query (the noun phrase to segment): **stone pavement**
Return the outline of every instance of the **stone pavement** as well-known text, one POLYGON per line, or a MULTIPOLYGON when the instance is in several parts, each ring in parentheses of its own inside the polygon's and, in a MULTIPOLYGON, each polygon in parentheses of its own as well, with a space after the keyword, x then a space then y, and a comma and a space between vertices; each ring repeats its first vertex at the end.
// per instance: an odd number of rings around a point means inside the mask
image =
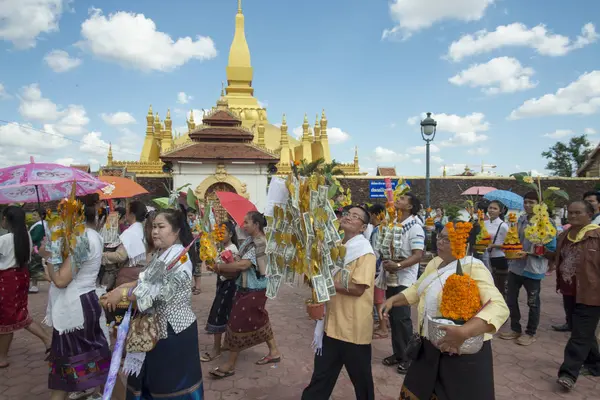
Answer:
MULTIPOLYGON (((306 287, 294 288, 285 286, 281 291, 277 300, 267 302, 272 324, 283 358, 280 364, 268 366, 257 366, 253 363, 268 352, 265 344, 242 353, 234 377, 219 381, 212 380, 207 373, 210 368, 216 367, 221 360, 203 364, 206 400, 247 400, 251 399, 272 400, 298 400, 305 385, 309 382, 312 370, 313 354, 310 348, 314 325, 307 317, 304 304, 308 291, 306 287)), ((496 396, 497 400, 548 400, 557 399, 590 400, 600 398, 600 378, 580 377, 575 391, 567 394, 561 391, 555 383, 557 370, 562 360, 564 346, 569 334, 553 332, 549 326, 554 323, 561 323, 564 318, 560 297, 554 292, 554 277, 549 277, 545 280, 542 297, 542 314, 540 328, 537 342, 527 348, 496 338, 493 343, 494 353, 496 396)), ((47 380, 47 367, 43 360, 43 345, 26 331, 16 332, 10 353, 11 366, 7 369, 0 370, 0 400, 48 399, 47 380)), ((373 349, 373 374, 377 392, 376 398, 382 400, 398 400, 402 379, 393 368, 384 367, 381 363, 382 359, 389 355, 391 346, 388 340, 376 340, 373 349)), ((193 297, 194 305, 202 330, 212 302, 216 278, 209 276, 203 278, 202 294, 193 297)), ((37 321, 41 321, 45 312, 48 286, 42 285, 41 293, 30 296, 30 312, 37 321)), ((352 386, 344 370, 332 395, 335 400, 354 398, 352 386)), ((211 349, 212 337, 201 333, 199 339, 201 351, 211 349)), ((522 304, 522 313, 527 314, 527 308, 522 304)))

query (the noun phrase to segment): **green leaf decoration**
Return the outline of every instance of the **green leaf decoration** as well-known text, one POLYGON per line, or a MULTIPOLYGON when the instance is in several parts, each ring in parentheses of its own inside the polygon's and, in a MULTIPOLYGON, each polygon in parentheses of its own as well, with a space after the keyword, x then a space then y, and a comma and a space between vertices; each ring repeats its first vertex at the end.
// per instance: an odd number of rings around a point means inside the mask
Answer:
POLYGON ((158 198, 151 200, 156 204, 160 207, 160 208, 165 209, 169 208, 169 198, 167 197, 161 197, 163 198, 158 198))
POLYGON ((537 191, 538 189, 537 184, 536 186, 535 180, 532 182, 525 182, 525 178, 528 177, 534 179, 526 172, 518 172, 520 173, 516 173, 509 175, 515 178, 519 183, 532 189, 537 191))
POLYGON ((198 200, 194 193, 194 191, 190 188, 188 188, 187 193, 186 201, 188 208, 194 209, 194 210, 198 211, 197 200, 198 200))
POLYGON ((554 192, 553 190, 553 195, 560 197, 566 200, 569 200, 569 196, 567 192, 563 190, 555 190, 554 192))

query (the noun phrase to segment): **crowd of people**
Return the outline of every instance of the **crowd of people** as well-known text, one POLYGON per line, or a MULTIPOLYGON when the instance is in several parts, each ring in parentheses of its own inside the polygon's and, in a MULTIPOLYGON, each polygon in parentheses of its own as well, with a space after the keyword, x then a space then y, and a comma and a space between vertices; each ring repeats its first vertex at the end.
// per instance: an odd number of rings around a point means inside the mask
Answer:
MULTIPOLYGON (((86 244, 83 254, 56 261, 44 238, 48 231, 42 211, 33 213, 33 224, 28 230, 24 209, 12 205, 2 209, 2 227, 7 231, 0 238, 0 368, 9 368, 9 351, 14 332, 25 328, 43 342, 50 367, 48 382, 52 400, 96 396, 113 385, 126 399, 203 399, 202 363, 227 357, 207 374, 214 380, 233 377, 240 352, 266 342, 269 353, 255 362, 260 366, 279 362, 283 356, 278 348, 266 307, 266 216, 256 211, 247 214, 242 227, 226 221, 217 263, 208 265, 200 260, 191 230, 199 214, 182 208, 153 211, 137 200, 110 211, 118 214, 120 236, 117 246, 107 247, 101 232, 108 212, 96 194, 83 197, 86 244), (198 324, 191 297, 200 293, 200 275, 207 268, 217 274, 214 298, 204 330, 215 337, 212 350, 199 354, 198 324), (51 336, 28 314, 28 295, 42 278, 51 282, 45 322, 53 328, 51 336), (140 340, 128 340, 122 368, 129 373, 126 385, 115 385, 116 375, 111 369, 111 349, 119 346, 119 337, 113 328, 128 323, 131 336, 140 340)), ((376 251, 383 205, 349 206, 339 211, 340 231, 346 250, 343 267, 350 274, 346 285, 339 274, 334 276, 336 294, 326 303, 324 320, 317 322, 314 335, 315 354, 313 376, 301 396, 302 400, 329 400, 343 366, 347 370, 358 400, 375 399, 372 371, 372 340, 382 339, 391 341, 391 353, 382 362, 405 376, 400 396, 402 400, 477 400, 494 398, 492 338, 510 318, 510 324, 497 336, 525 347, 535 342, 540 319, 540 282, 556 269, 557 290, 563 297, 566 323, 552 329, 571 332, 557 380, 564 389, 573 389, 580 374, 600 376, 600 356, 596 334, 600 316, 600 193, 590 192, 569 204, 558 237, 545 245, 543 253, 536 252, 523 233, 539 200, 536 191, 524 195, 524 211, 517 224, 524 255, 519 259, 507 260, 501 246, 509 229, 504 217, 507 208, 498 200, 480 205, 485 211, 485 227, 493 240, 482 254, 473 250, 477 227, 469 235, 469 255, 457 261, 448 234, 456 221, 449 221, 441 209, 436 212, 433 230, 425 225, 419 214, 422 208, 419 199, 410 192, 396 196, 394 205, 401 224, 401 249, 390 261, 376 251), (463 325, 446 327, 443 339, 435 346, 428 339, 428 318, 440 315, 440 298, 447 278, 457 271, 458 262, 477 284, 483 309, 463 325), (474 354, 461 354, 461 347, 467 339, 483 336, 483 348, 474 354), (522 286, 527 294, 528 318, 524 332, 518 298, 522 286), (434 253, 423 270, 420 265, 433 248, 434 253), (418 314, 414 326, 411 306, 418 304, 418 314)))

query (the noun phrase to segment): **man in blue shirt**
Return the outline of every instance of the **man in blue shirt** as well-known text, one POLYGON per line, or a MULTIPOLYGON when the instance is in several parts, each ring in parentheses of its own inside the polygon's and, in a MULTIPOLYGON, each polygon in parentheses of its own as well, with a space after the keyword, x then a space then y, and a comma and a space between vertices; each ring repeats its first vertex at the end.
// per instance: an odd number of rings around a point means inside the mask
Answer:
MULTIPOLYGON (((509 340, 516 339, 517 344, 525 346, 530 345, 536 341, 535 336, 540 321, 540 298, 541 282, 548 270, 548 259, 544 256, 534 255, 534 245, 525 238, 524 231, 533 215, 533 207, 539 203, 538 195, 534 190, 524 195, 524 204, 525 214, 518 219, 518 229, 520 241, 526 254, 522 259, 509 260, 509 272, 507 288, 507 304, 510 310, 511 331, 499 334, 501 339, 509 340), (527 304, 529 308, 529 315, 525 335, 522 334, 522 328, 520 322, 521 317, 518 300, 520 289, 523 285, 527 294, 527 304)), ((556 237, 545 246, 546 253, 554 252, 556 248, 556 237)))

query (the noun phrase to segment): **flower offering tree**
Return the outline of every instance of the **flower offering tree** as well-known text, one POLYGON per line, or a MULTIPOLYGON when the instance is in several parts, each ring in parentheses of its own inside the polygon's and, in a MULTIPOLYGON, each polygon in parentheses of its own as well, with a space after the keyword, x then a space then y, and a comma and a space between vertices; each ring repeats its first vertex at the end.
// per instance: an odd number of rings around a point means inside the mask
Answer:
POLYGON ((523 247, 519 239, 518 227, 517 222, 517 218, 515 213, 509 213, 508 219, 509 223, 509 229, 502 246, 502 250, 503 250, 507 259, 514 259, 521 258, 523 254, 523 247))
POLYGON ((476 238, 474 249, 476 251, 479 253, 483 253, 488 247, 491 242, 491 236, 487 230, 484 222, 485 216, 484 212, 481 210, 477 210, 478 219, 477 223, 479 224, 480 230, 476 238))
POLYGON ((533 207, 533 218, 530 218, 529 223, 524 232, 527 239, 534 244, 534 252, 538 255, 543 255, 545 251, 544 246, 552 241, 556 236, 556 229, 550 219, 549 210, 553 209, 555 205, 554 198, 559 197, 569 201, 569 195, 564 191, 557 187, 549 187, 542 191, 540 177, 537 178, 537 185, 533 178, 524 172, 511 175, 520 183, 536 191, 541 202, 533 207))
POLYGON ((334 207, 351 204, 350 190, 344 190, 334 178, 318 173, 305 177, 297 173, 296 164, 285 181, 286 203, 276 205, 273 210, 272 223, 267 232, 267 269, 266 274, 268 278, 267 297, 275 298, 282 283, 293 285, 299 276, 312 287, 312 298, 307 302, 313 304, 322 304, 336 294, 332 276, 341 271, 343 284, 348 285, 349 273, 344 268, 344 261, 346 250, 342 243, 334 207))

